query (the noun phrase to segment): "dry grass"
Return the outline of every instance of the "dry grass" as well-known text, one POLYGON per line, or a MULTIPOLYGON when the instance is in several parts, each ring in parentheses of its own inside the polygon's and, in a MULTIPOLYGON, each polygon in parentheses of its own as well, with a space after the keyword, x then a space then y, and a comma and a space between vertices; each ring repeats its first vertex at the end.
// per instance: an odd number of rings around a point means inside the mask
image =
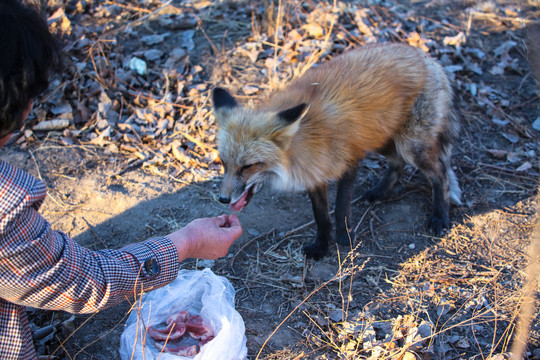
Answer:
MULTIPOLYGON (((348 254, 335 276, 319 285, 295 306, 275 329, 273 334, 302 306, 308 305, 302 312, 310 321, 309 326, 300 333, 311 351, 285 352, 272 352, 263 359, 295 358, 325 358, 324 353, 338 354, 340 359, 354 359, 364 356, 380 359, 398 359, 413 353, 422 358, 441 351, 459 348, 473 358, 473 354, 487 358, 509 351, 515 331, 516 319, 521 315, 525 297, 522 291, 523 265, 528 259, 523 247, 527 244, 534 215, 532 203, 524 207, 529 212, 510 215, 506 212, 497 211, 472 218, 468 224, 458 226, 437 245, 429 248, 401 264, 397 275, 387 281, 393 287, 371 301, 393 308, 395 316, 381 319, 367 311, 349 313, 348 308, 354 286, 353 278, 360 277, 370 264, 365 260, 359 265, 351 261, 357 252, 348 254), (333 295, 331 302, 312 301, 315 293, 326 287, 333 295), (336 310, 336 305, 343 315, 342 322, 332 319, 329 310, 336 310), (427 335, 417 335, 421 326, 429 328, 427 335), (489 339, 489 343, 481 343, 479 339, 489 339), (345 281, 335 281, 345 275, 345 281)), ((264 276, 264 270, 257 268, 244 279, 264 276)), ((256 263, 268 261, 275 267, 274 259, 269 259, 265 253, 256 263)), ((270 335, 259 351, 259 355, 272 335, 270 335)), ((278 269, 274 274, 282 274, 284 270, 278 269)), ((301 284, 309 287, 303 278, 301 284)))

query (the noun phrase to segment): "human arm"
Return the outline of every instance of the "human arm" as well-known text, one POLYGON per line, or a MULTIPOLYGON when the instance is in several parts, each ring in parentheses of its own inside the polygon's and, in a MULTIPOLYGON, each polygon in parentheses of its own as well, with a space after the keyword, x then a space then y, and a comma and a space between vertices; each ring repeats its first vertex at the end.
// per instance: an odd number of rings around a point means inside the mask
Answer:
POLYGON ((0 297, 15 304, 53 310, 62 310, 74 313, 88 313, 98 311, 118 303, 127 298, 166 284, 175 279, 179 269, 178 258, 175 246, 166 237, 156 238, 118 250, 110 249, 92 251, 79 245, 64 233, 52 230, 49 223, 44 220, 34 208, 22 206, 22 210, 2 229, 0 236, 0 297), (144 264, 153 258, 159 269, 158 273, 149 273, 144 264))

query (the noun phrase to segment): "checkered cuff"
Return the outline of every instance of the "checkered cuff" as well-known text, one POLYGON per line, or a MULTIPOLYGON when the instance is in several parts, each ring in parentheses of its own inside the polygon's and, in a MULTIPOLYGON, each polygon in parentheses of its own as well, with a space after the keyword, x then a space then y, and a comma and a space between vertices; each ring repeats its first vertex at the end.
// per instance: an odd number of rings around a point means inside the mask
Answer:
POLYGON ((124 251, 132 255, 139 263, 141 268, 140 273, 143 281, 152 287, 156 285, 160 286, 164 283, 173 281, 177 277, 179 269, 178 254, 175 246, 167 237, 157 237, 137 244, 133 244, 122 249, 124 251))

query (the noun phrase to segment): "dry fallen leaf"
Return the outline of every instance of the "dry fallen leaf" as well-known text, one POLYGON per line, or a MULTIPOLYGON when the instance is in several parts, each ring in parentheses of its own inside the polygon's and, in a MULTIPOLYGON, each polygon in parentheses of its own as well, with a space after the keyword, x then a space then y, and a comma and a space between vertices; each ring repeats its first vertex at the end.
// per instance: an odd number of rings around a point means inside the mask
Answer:
POLYGON ((70 121, 66 119, 54 119, 52 120, 48 120, 40 122, 34 126, 33 125, 32 130, 37 131, 45 131, 62 130, 70 126, 70 121))

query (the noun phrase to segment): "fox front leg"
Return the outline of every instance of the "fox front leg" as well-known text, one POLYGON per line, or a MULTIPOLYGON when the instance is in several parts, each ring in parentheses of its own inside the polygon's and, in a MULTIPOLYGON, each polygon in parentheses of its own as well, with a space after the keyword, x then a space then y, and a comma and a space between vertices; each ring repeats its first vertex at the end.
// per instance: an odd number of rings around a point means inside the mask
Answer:
POLYGON ((337 191, 335 211, 336 233, 336 240, 339 245, 352 245, 355 238, 354 230, 351 225, 351 205, 353 189, 357 174, 358 167, 358 163, 356 163, 348 169, 339 181, 337 191))
POLYGON ((327 253, 332 234, 332 225, 328 208, 327 187, 328 186, 324 185, 316 189, 308 191, 308 194, 311 200, 314 215, 317 226, 317 234, 314 242, 304 247, 304 252, 307 258, 311 258, 318 260, 325 256, 327 253))

